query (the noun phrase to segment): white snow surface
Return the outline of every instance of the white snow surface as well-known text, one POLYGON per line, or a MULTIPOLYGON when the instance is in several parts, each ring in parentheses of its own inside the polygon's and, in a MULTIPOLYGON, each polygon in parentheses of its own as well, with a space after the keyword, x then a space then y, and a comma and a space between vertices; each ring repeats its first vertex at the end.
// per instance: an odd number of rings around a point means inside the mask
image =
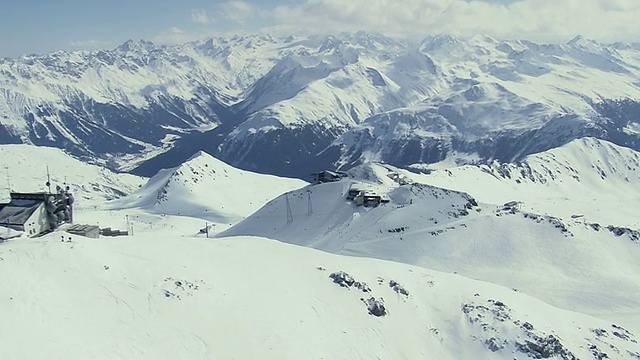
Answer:
MULTIPOLYGON (((90 239, 64 233, 65 227, 35 239, 20 237, 0 242, 0 319, 0 344, 3 359, 211 359, 263 358, 268 359, 328 358, 335 359, 469 359, 527 359, 539 351, 557 358, 639 359, 640 303, 640 240, 633 212, 637 213, 638 153, 587 137, 551 151, 530 156, 522 164, 499 164, 435 169, 429 174, 417 174, 385 164, 368 164, 349 170, 350 180, 310 186, 301 181, 258 175, 234 169, 205 153, 198 153, 180 167, 163 171, 130 196, 107 203, 99 188, 86 192, 87 206, 78 206, 73 216, 77 223, 132 230, 131 236, 90 239), (358 207, 344 197, 351 186, 386 197, 390 203, 373 208, 358 207), (386 316, 374 315, 379 304, 384 304, 386 316), (344 278, 347 286, 341 286, 330 277, 344 278), (206 233, 201 230, 207 223, 215 225, 206 233)), ((90 184, 108 180, 118 194, 132 192, 144 179, 104 172, 55 150, 20 146, 1 146, 0 151, 25 170, 11 177, 27 190, 41 185, 42 160, 53 159, 71 180, 85 173, 90 184)))
POLYGON ((305 186, 307 182, 297 179, 291 179, 239 170, 217 159, 203 151, 199 151, 184 163, 174 168, 164 169, 150 179, 148 183, 132 194, 109 204, 110 209, 127 209, 138 208, 153 213, 196 217, 227 224, 234 223, 249 215, 273 198, 287 191, 305 186))
POLYGON ((640 185, 640 153, 611 143, 593 138, 582 138, 571 142, 564 146, 545 152, 528 156, 520 164, 504 164, 496 162, 490 165, 468 165, 441 169, 437 167, 428 175, 410 175, 417 181, 470 193, 480 201, 500 204, 510 201, 522 201, 524 209, 536 212, 553 214, 567 220, 572 216, 583 215, 588 221, 602 224, 640 228, 640 220, 637 215, 640 196, 637 190, 640 185))
MULTIPOLYGON (((375 358, 400 359, 430 358, 447 359, 475 358, 496 359, 528 358, 520 348, 552 335, 561 345, 560 349, 582 359, 590 358, 596 349, 619 359, 635 359, 640 351, 635 329, 555 307, 511 289, 463 277, 392 262, 340 256, 260 238, 240 237, 216 240, 150 233, 124 238, 88 239, 72 235, 70 242, 60 242, 58 232, 37 239, 12 241, 0 244, 0 273, 5 274, 0 292, 0 311, 3 321, 0 331, 0 344, 4 359, 87 359, 298 359, 302 358, 367 359, 375 358), (353 286, 341 287, 329 277, 341 270, 371 290, 364 292, 353 286), (374 302, 371 298, 383 302, 388 315, 379 317, 369 314, 368 305, 374 302)), ((559 349, 554 341, 548 348, 559 349)))

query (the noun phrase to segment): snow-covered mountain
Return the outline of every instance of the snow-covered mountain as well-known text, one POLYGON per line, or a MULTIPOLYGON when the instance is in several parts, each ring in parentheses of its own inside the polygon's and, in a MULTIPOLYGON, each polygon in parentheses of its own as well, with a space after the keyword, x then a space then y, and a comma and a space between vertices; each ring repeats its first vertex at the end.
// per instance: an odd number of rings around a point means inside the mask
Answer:
POLYGON ((640 228, 640 220, 637 215, 640 198, 637 190, 640 185, 640 153, 636 151, 594 138, 582 138, 571 142, 559 148, 528 156, 516 164, 495 162, 489 164, 456 166, 447 163, 441 170, 439 164, 427 165, 414 165, 413 167, 428 173, 427 175, 409 174, 414 180, 434 185, 471 193, 481 202, 505 203, 511 201, 521 201, 522 207, 530 211, 553 214, 565 219, 576 217, 594 223, 635 228, 640 228))
POLYGON ((166 150, 176 138, 188 133, 208 130, 234 118, 227 108, 237 101, 240 94, 271 68, 278 45, 266 37, 255 36, 226 39, 214 39, 172 47, 161 47, 147 41, 129 41, 112 50, 60 52, 44 55, 27 55, 18 59, 0 59, 0 139, 4 142, 20 142, 61 147, 78 155, 109 159, 115 157, 110 166, 128 168, 136 165, 130 158, 120 159, 122 155, 133 154, 144 159, 166 150))
POLYGON ((70 242, 60 242, 56 233, 28 241, 10 241, 0 245, 0 273, 7 274, 0 289, 0 314, 4 320, 0 330, 0 343, 4 359, 94 358, 195 359, 298 359, 302 358, 359 359, 417 359, 505 359, 548 358, 571 359, 638 359, 640 352, 636 328, 557 308, 512 289, 451 274, 380 260, 339 256, 259 238, 236 238, 211 240, 175 237, 159 234, 139 234, 133 237, 96 240, 73 236, 70 242))
POLYGON ((223 223, 234 223, 244 217, 249 215, 273 198, 285 192, 308 185, 304 181, 254 173, 237 169, 201 151, 193 155, 189 160, 177 167, 162 170, 148 181, 148 183, 132 194, 109 204, 111 209, 126 209, 139 208, 151 213, 193 216, 223 223))
MULTIPOLYGON (((340 254, 379 258, 460 274, 518 289, 560 307, 594 314, 631 312, 640 305, 636 295, 640 288, 640 268, 635 260, 640 254, 640 231, 615 227, 595 226, 578 219, 563 219, 550 215, 518 210, 517 205, 504 207, 487 204, 474 205, 475 201, 466 194, 418 184, 404 185, 389 191, 390 203, 373 208, 357 207, 354 202, 344 199, 350 183, 346 181, 316 186, 292 192, 273 201, 245 220, 218 235, 222 237, 242 235, 260 236, 340 254), (599 286, 608 285, 607 302, 603 301, 599 286), (291 221, 287 221, 287 208, 291 209, 291 221)), ((378 194, 384 188, 375 188, 378 194)))
POLYGON ((562 308, 604 316, 632 312, 640 305, 635 294, 640 290, 640 268, 636 260, 640 253, 640 225, 637 218, 639 200, 636 191, 640 177, 640 153, 592 138, 585 138, 548 152, 532 155, 520 164, 498 164, 435 170, 428 175, 411 173, 386 165, 363 165, 350 170, 351 179, 317 185, 290 192, 270 202, 247 219, 217 235, 221 237, 243 235, 260 236, 340 254, 379 258, 452 272, 518 289, 562 308), (388 196, 389 202, 376 207, 363 207, 347 197, 350 189, 359 189, 367 194, 388 196), (413 181, 431 182, 450 189, 421 184, 413 181), (605 295, 597 289, 605 284, 609 288, 605 295), (451 189, 464 189, 468 194, 451 189))
POLYGON ((487 37, 477 37, 465 40, 448 37, 426 39, 419 49, 437 65, 437 79, 445 82, 436 94, 424 98, 419 104, 378 114, 345 134, 334 143, 342 150, 342 163, 356 163, 364 159, 379 160, 402 165, 418 162, 437 162, 447 157, 452 151, 474 153, 484 159, 519 160, 525 155, 550 149, 584 136, 594 136, 638 149, 637 128, 639 115, 638 48, 627 44, 604 45, 578 38, 564 45, 540 45, 525 41, 500 41, 487 37))
POLYGON ((332 165, 356 164, 364 160, 379 160, 399 165, 440 161, 453 151, 475 154, 481 159, 509 161, 565 144, 578 137, 593 136, 640 150, 638 117, 640 93, 640 45, 623 43, 603 44, 579 38, 564 44, 538 44, 521 40, 498 40, 483 35, 465 39, 443 35, 428 37, 420 44, 392 40, 381 35, 362 32, 329 36, 279 38, 262 35, 213 39, 176 46, 158 46, 145 41, 129 42, 109 51, 85 52, 63 52, 0 60, 0 141, 53 145, 104 162, 115 168, 130 169, 140 165, 136 172, 150 176, 165 166, 177 166, 201 149, 233 165, 246 169, 307 178, 308 172, 332 165), (165 154, 140 164, 161 152, 165 154))
POLYGON ((74 195, 76 208, 86 208, 101 207, 106 201, 121 198, 133 192, 145 183, 148 179, 125 173, 116 173, 104 167, 88 164, 72 157, 57 148, 41 147, 30 145, 0 145, 0 153, 2 176, 5 180, 0 183, 0 202, 9 200, 9 192, 24 192, 55 191, 57 186, 64 188, 68 186, 74 195), (46 184, 50 178, 50 189, 46 184))

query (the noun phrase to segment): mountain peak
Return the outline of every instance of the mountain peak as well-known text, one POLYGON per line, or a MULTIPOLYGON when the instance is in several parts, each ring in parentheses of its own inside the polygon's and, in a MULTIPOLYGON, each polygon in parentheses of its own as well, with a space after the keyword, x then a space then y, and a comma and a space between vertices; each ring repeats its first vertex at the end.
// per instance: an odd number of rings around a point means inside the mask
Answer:
POLYGON ((459 44, 460 42, 457 38, 451 35, 447 34, 439 34, 425 38, 420 46, 421 50, 428 52, 442 49, 443 47, 448 46, 459 44))
POLYGON ((202 150, 199 150, 190 157, 187 161, 188 162, 195 160, 199 158, 207 159, 215 159, 213 156, 202 150))
POLYGON ((174 168, 161 170, 136 192, 116 203, 116 207, 128 208, 133 207, 140 207, 150 211, 166 214, 176 214, 196 216, 218 222, 229 223, 232 218, 236 220, 251 213, 268 201, 284 192, 304 186, 306 182, 296 179, 290 179, 244 171, 233 167, 201 150, 197 152, 182 164, 174 168))
POLYGON ((156 45, 153 42, 141 39, 136 41, 130 39, 125 42, 117 47, 115 50, 122 53, 126 53, 140 51, 148 51, 156 49, 156 45))

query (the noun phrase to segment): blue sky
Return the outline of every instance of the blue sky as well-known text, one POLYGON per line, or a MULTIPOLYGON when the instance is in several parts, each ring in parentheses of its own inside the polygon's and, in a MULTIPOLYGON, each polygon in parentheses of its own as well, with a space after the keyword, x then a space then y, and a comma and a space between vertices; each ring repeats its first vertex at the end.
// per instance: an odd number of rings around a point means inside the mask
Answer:
POLYGON ((433 33, 452 33, 458 35, 467 35, 479 33, 508 38, 523 38, 542 41, 567 40, 577 34, 600 40, 640 41, 640 1, 636 0, 339 0, 233 0, 213 1, 191 0, 5 0, 0 8, 0 57, 15 57, 21 54, 52 52, 56 50, 112 48, 129 39, 145 39, 160 43, 175 43, 211 36, 241 33, 267 32, 281 34, 316 32, 320 33, 362 30, 374 30, 391 36, 420 38, 433 33))

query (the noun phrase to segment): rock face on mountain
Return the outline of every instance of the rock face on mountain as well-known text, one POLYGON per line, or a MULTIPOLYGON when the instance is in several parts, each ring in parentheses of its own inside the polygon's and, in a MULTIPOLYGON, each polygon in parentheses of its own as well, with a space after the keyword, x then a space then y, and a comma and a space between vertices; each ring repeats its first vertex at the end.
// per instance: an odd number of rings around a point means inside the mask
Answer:
POLYGON ((499 40, 483 36, 462 39, 444 35, 428 37, 418 44, 393 40, 382 35, 361 32, 331 36, 277 38, 263 35, 212 39, 175 46, 158 46, 146 41, 129 41, 110 51, 55 53, 0 60, 0 142, 55 146, 120 170, 131 170, 150 177, 163 167, 176 166, 201 149, 231 164, 249 170, 301 177, 320 167, 354 165, 366 160, 378 160, 401 165, 438 162, 454 151, 476 154, 479 159, 518 160, 529 154, 557 147, 577 138, 592 136, 640 150, 640 45, 623 43, 603 44, 579 38, 564 44, 538 44, 522 40, 499 40))

